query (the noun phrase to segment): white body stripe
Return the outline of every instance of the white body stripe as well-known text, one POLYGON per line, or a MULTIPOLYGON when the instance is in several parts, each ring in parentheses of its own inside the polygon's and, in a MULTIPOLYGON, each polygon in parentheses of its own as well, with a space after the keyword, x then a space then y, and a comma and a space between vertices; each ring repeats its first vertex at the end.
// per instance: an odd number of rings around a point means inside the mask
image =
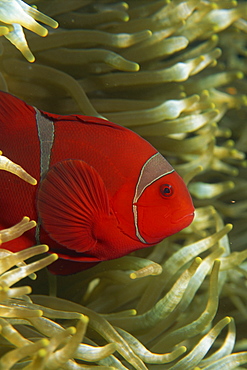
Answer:
POLYGON ((36 122, 38 133, 39 140, 40 144, 40 173, 41 179, 43 178, 44 174, 48 171, 50 163, 51 152, 54 140, 54 125, 53 121, 49 119, 42 115, 42 114, 38 109, 34 108, 36 112, 36 122))
MULTIPOLYGON (((54 140, 54 125, 53 121, 45 117, 38 109, 34 107, 36 114, 36 123, 37 127, 40 146, 40 181, 42 180, 49 169, 50 164, 51 152, 53 146, 54 140)), ((36 228, 36 234, 35 232, 36 241, 39 245, 40 241, 40 227, 41 221, 38 215, 38 220, 36 228)))

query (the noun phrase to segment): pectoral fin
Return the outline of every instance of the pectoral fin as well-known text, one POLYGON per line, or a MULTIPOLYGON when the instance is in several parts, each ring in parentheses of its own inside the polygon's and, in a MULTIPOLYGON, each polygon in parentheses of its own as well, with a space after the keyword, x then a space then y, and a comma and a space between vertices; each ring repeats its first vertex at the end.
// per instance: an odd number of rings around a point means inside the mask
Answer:
POLYGON ((95 225, 102 214, 109 214, 109 206, 108 195, 105 186, 101 177, 95 169, 82 160, 65 160, 54 165, 48 172, 45 178, 40 185, 38 192, 37 206, 39 215, 41 219, 43 227, 54 240, 66 247, 81 253, 91 250, 96 245, 97 241, 94 232, 95 225))

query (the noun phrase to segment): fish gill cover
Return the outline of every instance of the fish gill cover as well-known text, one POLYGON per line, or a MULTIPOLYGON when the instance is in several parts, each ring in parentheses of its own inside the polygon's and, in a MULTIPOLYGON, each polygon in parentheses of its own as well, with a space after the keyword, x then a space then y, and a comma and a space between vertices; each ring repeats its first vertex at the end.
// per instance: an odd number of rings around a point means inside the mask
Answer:
MULTIPOLYGON (((35 63, 29 64, 8 40, 17 45, 9 34, 19 26, 29 28, 20 16, 12 19, 1 18, 2 33, 11 37, 2 41, 0 89, 14 94, 41 109, 63 114, 74 113, 103 116, 114 122, 126 125, 147 139, 165 155, 185 180, 194 198, 196 217, 191 226, 154 247, 114 261, 105 262, 94 268, 70 277, 58 277, 57 288, 51 283, 50 295, 44 287, 49 283, 43 269, 32 286, 35 294, 30 296, 31 290, 22 279, 28 276, 35 280, 35 272, 57 259, 55 254, 40 259, 39 255, 47 251, 47 246, 37 246, 14 254, 4 250, 4 242, 16 237, 35 224, 27 218, 11 229, 1 231, 0 290, 0 369, 132 369, 202 369, 206 370, 247 368, 246 322, 247 312, 246 273, 246 167, 245 154, 247 141, 245 81, 246 61, 247 4, 243 1, 157 1, 101 2, 74 0, 37 1, 38 10, 55 19, 61 25, 57 30, 42 34, 31 28, 39 36, 26 32, 29 54, 20 46, 21 53, 31 62, 36 58, 35 63), (36 260, 26 265, 25 260, 35 256, 36 260)), ((9 170, 34 185, 36 181, 1 154, 0 165, 1 170, 9 170)), ((0 7, 21 5, 24 10, 29 11, 21 1, 0 1, 0 7)), ((42 17, 35 19, 53 27, 56 23, 46 23, 42 17)))

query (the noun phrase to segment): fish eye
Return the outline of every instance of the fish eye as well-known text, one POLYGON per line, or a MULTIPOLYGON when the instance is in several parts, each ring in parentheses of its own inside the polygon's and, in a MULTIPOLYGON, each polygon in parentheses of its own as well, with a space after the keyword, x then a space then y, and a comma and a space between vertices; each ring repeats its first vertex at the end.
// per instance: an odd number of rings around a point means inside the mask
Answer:
POLYGON ((168 197, 172 196, 173 192, 173 189, 171 185, 167 184, 162 184, 160 187, 160 192, 162 196, 167 198, 168 197))

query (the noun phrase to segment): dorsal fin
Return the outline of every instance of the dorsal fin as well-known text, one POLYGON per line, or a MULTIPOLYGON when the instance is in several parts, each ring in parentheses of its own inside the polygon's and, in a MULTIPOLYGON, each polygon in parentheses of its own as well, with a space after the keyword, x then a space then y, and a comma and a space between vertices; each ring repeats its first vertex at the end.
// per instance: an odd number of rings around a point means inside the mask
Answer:
POLYGON ((38 211, 44 228, 54 240, 68 248, 79 252, 83 252, 91 250, 97 242, 93 232, 94 226, 99 220, 100 216, 109 214, 109 203, 106 189, 102 179, 96 170, 85 162, 81 160, 66 160, 56 164, 50 169, 39 187, 37 203, 38 211))

